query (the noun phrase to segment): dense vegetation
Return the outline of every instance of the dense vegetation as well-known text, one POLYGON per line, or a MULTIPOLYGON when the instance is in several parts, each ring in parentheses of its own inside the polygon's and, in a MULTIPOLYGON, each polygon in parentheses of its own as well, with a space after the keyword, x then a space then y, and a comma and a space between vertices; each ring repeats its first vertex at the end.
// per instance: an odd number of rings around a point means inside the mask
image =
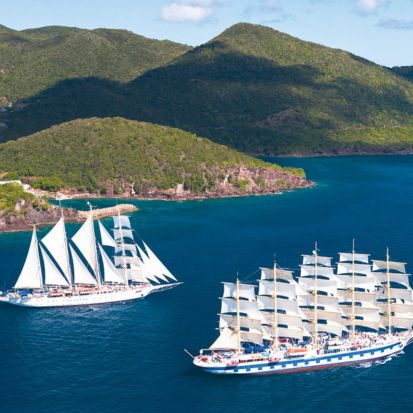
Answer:
POLYGON ((163 65, 186 51, 190 47, 169 41, 152 40, 125 30, 113 30, 103 29, 89 30, 67 27, 47 27, 18 31, 0 26, 0 94, 11 100, 29 97, 53 85, 58 81, 70 78, 82 78, 92 76, 126 82, 133 79, 148 70, 163 65))
MULTIPOLYGON (((47 209, 50 205, 46 199, 41 198, 37 198, 33 195, 24 191, 22 186, 16 183, 8 183, 0 185, 0 216, 5 213, 9 213, 16 212, 16 204, 20 203, 24 200, 26 209, 28 205, 32 205, 36 208, 43 209, 47 209)), ((25 208, 21 208, 18 212, 24 214, 25 208)))
POLYGON ((413 66, 398 66, 400 67, 395 66, 390 69, 395 73, 402 76, 411 81, 413 81, 413 66))
POLYGON ((0 145, 0 170, 31 180, 33 186, 56 191, 60 187, 68 187, 80 190, 121 193, 133 185, 136 193, 144 193, 151 188, 174 190, 179 183, 183 183, 185 188, 194 192, 202 192, 212 187, 217 179, 222 179, 227 167, 242 166, 281 170, 303 176, 303 171, 299 169, 288 169, 253 158, 226 147, 177 129, 118 118, 94 118, 72 121, 14 141, 10 141, 0 145))
POLYGON ((276 154, 281 153, 390 151, 411 150, 413 146, 413 84, 390 70, 344 51, 329 48, 301 40, 265 27, 247 24, 236 24, 206 44, 191 50, 167 64, 148 71, 127 84, 95 78, 65 80, 26 101, 27 105, 24 109, 3 115, 3 121, 8 125, 0 134, 6 139, 20 137, 72 119, 96 116, 119 116, 176 127, 250 153, 276 154))

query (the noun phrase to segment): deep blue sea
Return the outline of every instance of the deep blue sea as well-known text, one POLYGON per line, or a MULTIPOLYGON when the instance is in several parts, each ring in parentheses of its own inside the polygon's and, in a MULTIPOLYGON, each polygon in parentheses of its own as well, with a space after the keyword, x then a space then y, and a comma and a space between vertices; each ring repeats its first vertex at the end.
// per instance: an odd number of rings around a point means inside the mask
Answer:
MULTIPOLYGON (((280 164, 305 167, 309 178, 318 183, 316 187, 280 195, 186 202, 136 201, 140 211, 131 216, 134 229, 154 250, 184 284, 176 289, 153 295, 144 300, 126 304, 88 308, 48 309, 38 310, 0 307, 0 412, 37 413, 182 412, 186 413, 283 412, 408 412, 413 411, 412 389, 413 379, 413 347, 407 349, 405 354, 384 364, 361 368, 353 367, 280 376, 248 377, 226 377, 210 376, 197 371, 183 349, 195 352, 215 340, 222 280, 235 280, 238 271, 241 279, 254 282, 259 274, 253 272, 260 266, 270 266, 275 253, 280 265, 297 269, 301 253, 311 253, 314 241, 318 241, 321 254, 337 257, 337 252, 349 250, 354 236, 358 252, 369 252, 380 259, 389 245, 392 259, 405 260, 413 265, 413 156, 379 156, 294 159, 276 159, 280 164)), ((29 243, 30 233, 0 234, 0 289, 10 287, 18 274, 29 243)), ((112 205, 115 200, 94 201, 99 206, 112 205)), ((86 207, 85 201, 74 201, 67 204, 86 207)), ((72 234, 78 225, 70 225, 68 231, 72 234)))

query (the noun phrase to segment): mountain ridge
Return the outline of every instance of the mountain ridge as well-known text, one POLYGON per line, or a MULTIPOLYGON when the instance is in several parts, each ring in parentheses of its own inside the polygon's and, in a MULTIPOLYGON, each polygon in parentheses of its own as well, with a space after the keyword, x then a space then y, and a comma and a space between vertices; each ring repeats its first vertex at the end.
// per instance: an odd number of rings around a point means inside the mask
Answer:
POLYGON ((70 78, 94 76, 121 82, 126 82, 140 75, 145 71, 158 66, 164 64, 190 49, 190 46, 183 45, 167 40, 160 40, 150 39, 127 30, 98 28, 92 30, 61 26, 49 26, 18 31, 3 26, 0 30, 0 51, 2 55, 0 82, 1 93, 11 100, 27 98, 46 89, 59 81, 70 78))
POLYGON ((180 128, 248 153, 265 154, 313 153, 324 154, 372 153, 410 151, 413 147, 413 84, 391 70, 345 51, 307 42, 264 26, 241 23, 229 28, 209 42, 188 51, 162 65, 147 71, 126 84, 97 78, 67 79, 26 100, 27 108, 5 115, 0 120, 7 124, 0 133, 5 140, 30 134, 58 123, 78 118, 116 116, 180 128))
POLYGON ((413 66, 395 66, 391 68, 391 71, 398 75, 399 75, 405 78, 410 81, 413 81, 413 66))

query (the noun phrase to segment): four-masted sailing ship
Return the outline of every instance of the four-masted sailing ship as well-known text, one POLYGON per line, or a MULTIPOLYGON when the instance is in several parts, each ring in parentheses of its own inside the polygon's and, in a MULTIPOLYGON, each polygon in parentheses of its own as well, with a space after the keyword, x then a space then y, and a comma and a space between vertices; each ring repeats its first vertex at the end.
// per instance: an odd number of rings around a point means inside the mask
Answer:
POLYGON ((89 216, 71 239, 67 239, 65 225, 63 216, 47 234, 39 241, 34 227, 28 254, 20 274, 12 290, 1 294, 0 302, 26 307, 55 307, 89 305, 129 301, 143 298, 152 293, 172 288, 180 284, 144 241, 141 246, 135 241, 129 218, 119 214, 113 217, 113 237, 99 220, 100 243, 96 240, 92 209, 89 216))
POLYGON ((413 341, 413 294, 405 268, 405 263, 391 261, 387 249, 386 260, 369 260, 369 254, 355 253, 354 242, 352 252, 339 254, 336 270, 332 267, 332 258, 318 255, 317 243, 312 255, 304 255, 299 276, 295 278, 292 271, 279 268, 275 262, 273 268, 261 268, 261 277, 258 283, 258 294, 255 285, 242 283, 237 279, 235 283, 223 283, 224 289, 219 317, 219 336, 209 348, 201 350, 199 355, 193 359, 194 364, 206 372, 220 374, 275 374, 311 370, 372 362, 385 359, 398 354, 413 341))

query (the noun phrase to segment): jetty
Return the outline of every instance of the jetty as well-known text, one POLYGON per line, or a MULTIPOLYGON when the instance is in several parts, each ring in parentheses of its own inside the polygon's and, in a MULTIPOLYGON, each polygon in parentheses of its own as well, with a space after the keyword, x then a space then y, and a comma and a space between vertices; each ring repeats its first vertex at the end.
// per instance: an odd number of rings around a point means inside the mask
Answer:
MULTIPOLYGON (((131 204, 120 204, 112 207, 100 208, 93 210, 93 218, 94 220, 112 216, 117 215, 118 213, 122 214, 130 212, 134 212, 138 210, 138 208, 131 204)), ((88 218, 89 211, 78 211, 77 220, 82 221, 88 218)))

